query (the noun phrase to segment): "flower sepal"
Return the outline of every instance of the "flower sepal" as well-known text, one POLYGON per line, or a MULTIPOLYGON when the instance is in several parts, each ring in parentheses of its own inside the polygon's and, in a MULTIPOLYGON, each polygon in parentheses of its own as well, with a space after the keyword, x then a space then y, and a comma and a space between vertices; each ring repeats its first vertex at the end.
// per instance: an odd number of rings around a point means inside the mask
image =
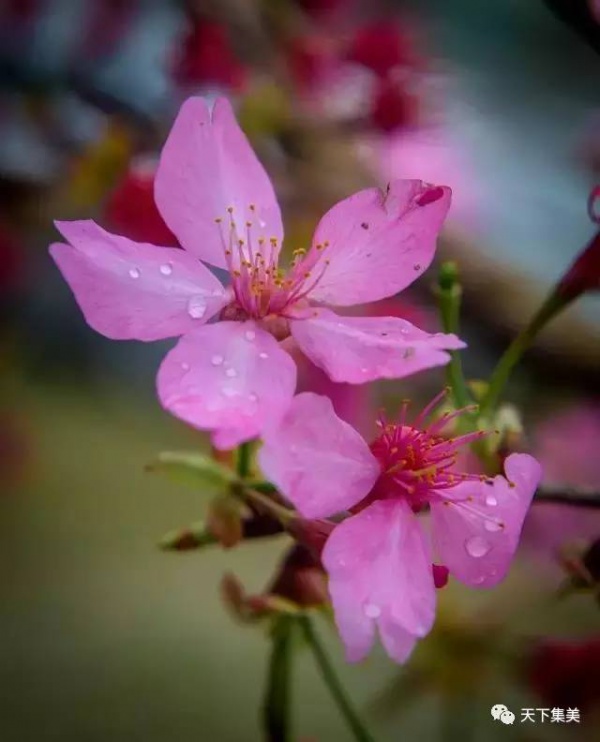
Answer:
POLYGON ((219 489, 223 490, 232 484, 237 482, 238 478, 235 472, 207 455, 196 452, 178 451, 174 452, 163 452, 158 455, 157 459, 146 466, 146 471, 164 474, 173 481, 182 483, 195 488, 201 487, 211 490, 219 489))

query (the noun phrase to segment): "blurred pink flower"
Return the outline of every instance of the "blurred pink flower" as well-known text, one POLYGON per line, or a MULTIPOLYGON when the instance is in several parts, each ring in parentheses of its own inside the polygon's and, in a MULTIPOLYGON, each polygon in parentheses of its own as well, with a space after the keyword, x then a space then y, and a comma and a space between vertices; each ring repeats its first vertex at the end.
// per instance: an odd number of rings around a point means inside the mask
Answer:
POLYGON ((183 39, 178 40, 177 53, 173 67, 173 75, 179 84, 185 86, 210 86, 235 90, 242 88, 247 78, 247 71, 235 55, 226 26, 214 21, 200 17, 193 17, 183 39))
MULTIPOLYGON (((600 485, 600 408, 599 404, 589 404, 570 408, 548 418, 535 429, 531 448, 542 465, 544 473, 543 483, 548 485, 599 489, 600 485)), ((563 545, 579 540, 586 541, 600 535, 600 520, 594 511, 560 504, 537 502, 529 513, 525 522, 522 542, 523 546, 547 561, 550 554, 557 556, 563 545)))
POLYGON ((226 449, 257 436, 284 413, 296 389, 296 366, 277 342, 291 336, 303 352, 334 381, 357 384, 381 378, 399 378, 449 362, 448 350, 465 347, 455 335, 429 334, 399 318, 343 317, 326 308, 373 302, 398 293, 423 273, 433 259, 437 238, 450 204, 450 189, 414 181, 394 181, 384 193, 374 187, 360 192, 335 205, 318 223, 310 251, 298 250, 287 273, 277 265, 283 236, 281 216, 271 183, 238 125, 227 99, 218 99, 212 111, 201 97, 184 102, 163 149, 155 180, 155 201, 166 223, 184 249, 157 247, 108 233, 91 221, 56 223, 69 244, 57 243, 49 248, 91 327, 112 339, 152 340, 184 335, 165 358, 158 373, 158 393, 164 407, 193 426, 213 432, 213 444, 226 449), (225 288, 201 260, 228 271, 232 283, 225 288))
POLYGON ((408 67, 412 68, 418 66, 421 62, 415 51, 412 39, 405 26, 400 24, 394 20, 382 19, 364 25, 358 28, 352 40, 346 53, 346 58, 371 70, 380 78, 387 79, 400 69, 408 67))
POLYGON ((263 471, 306 518, 324 518, 351 508, 353 514, 334 528, 321 557, 329 576, 329 588, 337 623, 349 661, 359 661, 370 651, 377 627, 387 653, 399 663, 407 659, 417 641, 431 630, 435 612, 435 585, 444 585, 448 572, 467 585, 490 588, 504 578, 517 547, 522 523, 542 473, 539 463, 528 454, 514 454, 505 459, 505 475, 490 479, 456 471, 456 450, 482 435, 481 431, 452 438, 441 437, 447 424, 462 411, 444 415, 426 425, 425 421, 442 397, 438 395, 409 426, 404 404, 397 424, 380 420, 381 434, 369 447, 353 428, 337 417, 328 399, 308 393, 297 396, 275 430, 268 434, 258 457, 263 471), (415 514, 428 508, 431 514, 432 541, 443 564, 432 565, 432 547, 415 514))

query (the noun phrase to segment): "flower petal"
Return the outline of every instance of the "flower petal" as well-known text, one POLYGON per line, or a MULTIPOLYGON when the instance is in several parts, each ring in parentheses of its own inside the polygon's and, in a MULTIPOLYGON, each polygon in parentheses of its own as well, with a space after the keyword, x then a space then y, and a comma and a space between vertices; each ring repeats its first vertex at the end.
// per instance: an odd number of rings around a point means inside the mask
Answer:
POLYGON ((50 253, 73 292, 88 324, 97 331, 112 339, 134 339, 148 341, 181 335, 189 331, 215 314, 229 301, 228 294, 214 275, 195 258, 179 249, 134 242, 127 238, 111 234, 90 220, 69 222, 57 222, 57 228, 71 244, 54 243, 50 248, 50 253))
POLYGON ((451 489, 438 493, 442 499, 431 504, 432 525, 434 542, 443 562, 457 579, 471 586, 488 587, 495 585, 505 577, 518 544, 523 522, 533 496, 541 477, 541 467, 534 458, 526 454, 512 454, 505 461, 506 477, 496 476, 492 483, 467 481, 451 489))
POLYGON ((329 516, 355 505, 367 495, 380 473, 379 464, 360 435, 347 423, 336 416, 330 399, 311 393, 305 393, 296 396, 278 425, 265 436, 265 443, 259 453, 259 462, 265 474, 298 509, 302 515, 308 518, 319 518, 329 516))
POLYGON ((322 219, 317 227, 313 241, 313 248, 307 259, 315 259, 312 270, 316 276, 322 269, 323 275, 309 297, 315 301, 341 306, 372 302, 395 294, 408 286, 426 270, 434 257, 437 237, 450 206, 451 190, 447 187, 430 186, 418 180, 399 180, 391 183, 387 193, 375 188, 361 191, 335 205, 322 219))
POLYGON ((359 513, 345 520, 334 529, 324 548, 322 560, 329 575, 329 588, 339 631, 346 646, 348 659, 353 662, 362 659, 368 652, 372 643, 373 625, 378 624, 387 650, 393 658, 402 661, 413 647, 405 632, 415 638, 425 636, 431 629, 435 615, 435 590, 432 573, 430 549, 422 529, 407 503, 401 501, 377 501, 359 513))
POLYGON ((331 379, 336 382, 363 383, 377 379, 402 378, 428 368, 444 365, 451 359, 446 351, 463 348, 465 344, 454 335, 440 333, 430 334, 401 319, 392 317, 342 317, 327 309, 320 309, 312 319, 291 321, 292 335, 304 353, 318 366, 327 372, 331 379))
POLYGON ((213 444, 220 449, 231 448, 260 434, 270 425, 275 424, 291 403, 296 383, 296 367, 289 355, 283 351, 273 337, 260 329, 254 322, 221 322, 202 327, 184 336, 165 358, 159 370, 157 381, 159 398, 164 407, 179 418, 200 429, 213 431, 213 444))
POLYGON ((239 234, 236 238, 246 239, 246 222, 252 223, 251 234, 253 240, 275 238, 281 243, 283 232, 280 212, 270 180, 236 121, 230 104, 224 97, 217 100, 211 113, 206 100, 193 96, 183 104, 162 151, 155 181, 155 200, 164 220, 183 246, 205 261, 220 267, 226 266, 222 233, 228 243, 230 235, 230 215, 227 209, 234 208, 231 217, 238 226, 239 234), (224 219, 221 225, 215 223, 216 218, 224 219))

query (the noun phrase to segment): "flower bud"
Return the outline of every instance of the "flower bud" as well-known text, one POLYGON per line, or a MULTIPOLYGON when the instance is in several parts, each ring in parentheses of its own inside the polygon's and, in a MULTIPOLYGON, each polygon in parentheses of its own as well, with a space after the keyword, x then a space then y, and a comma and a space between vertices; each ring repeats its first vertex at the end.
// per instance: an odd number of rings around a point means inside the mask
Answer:
POLYGON ((334 523, 324 520, 309 520, 301 518, 295 518, 286 526, 288 531, 297 541, 308 549, 316 558, 320 558, 323 549, 328 538, 334 527, 334 523))
MULTIPOLYGON (((600 291, 600 229, 586 247, 577 257, 559 283, 556 290, 556 294, 565 301, 570 301, 587 291, 600 291)), ((596 186, 591 192, 588 203, 589 216, 594 223, 600 224, 600 211, 598 207, 600 200, 600 186, 596 186)))

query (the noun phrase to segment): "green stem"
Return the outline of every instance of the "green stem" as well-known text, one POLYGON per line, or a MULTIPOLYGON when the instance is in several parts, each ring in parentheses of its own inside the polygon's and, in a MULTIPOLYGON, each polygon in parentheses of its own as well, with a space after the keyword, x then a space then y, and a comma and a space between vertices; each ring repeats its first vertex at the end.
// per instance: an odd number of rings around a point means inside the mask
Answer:
POLYGON ((488 386, 480 405, 480 413, 482 417, 488 416, 495 410, 505 386, 513 369, 524 353, 529 347, 539 332, 548 322, 554 316, 568 304, 569 300, 562 297, 553 291, 544 302, 529 324, 519 333, 508 347, 500 359, 490 378, 488 386))
POLYGON ((291 669, 293 649, 293 631, 295 622, 292 616, 281 615, 277 617, 272 636, 272 649, 269 663, 266 694, 263 709, 263 720, 267 742, 291 742, 291 715, 290 692, 291 669))
POLYGON ((245 442, 240 445, 237 450, 237 468, 236 466, 237 473, 240 479, 244 479, 247 478, 250 472, 251 465, 252 445, 250 442, 245 442))
MULTIPOLYGON (((458 281, 458 274, 456 265, 452 261, 442 264, 437 292, 438 305, 444 332, 457 334, 459 330, 460 308, 462 293, 462 289, 458 281)), ((449 351, 451 360, 445 368, 447 382, 451 389, 455 406, 458 409, 468 406, 471 401, 470 395, 463 374, 460 351, 449 351)))
POLYGON ((374 739, 366 729, 343 688, 327 655, 314 629, 311 619, 306 616, 299 616, 298 621, 306 639, 312 651, 324 681, 357 742, 374 742, 374 739))

